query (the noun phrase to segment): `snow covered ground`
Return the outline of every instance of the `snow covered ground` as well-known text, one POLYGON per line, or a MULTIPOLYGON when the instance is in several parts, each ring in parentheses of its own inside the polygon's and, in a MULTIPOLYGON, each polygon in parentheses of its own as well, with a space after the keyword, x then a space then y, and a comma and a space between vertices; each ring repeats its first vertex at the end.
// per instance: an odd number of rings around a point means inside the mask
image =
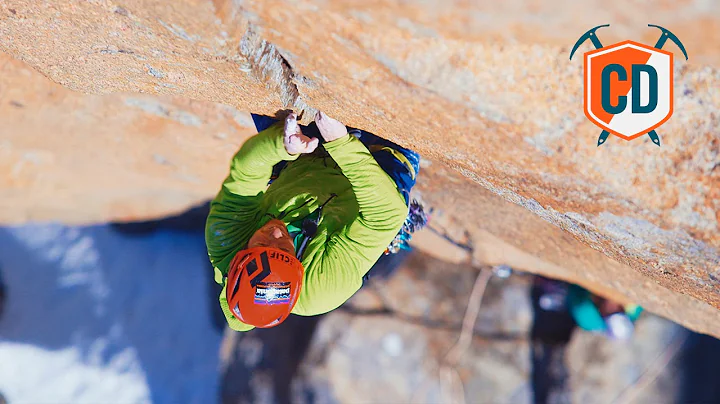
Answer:
POLYGON ((218 352, 222 335, 211 326, 209 289, 210 275, 202 232, 188 233, 161 231, 142 236, 129 236, 118 233, 110 226, 72 227, 57 225, 34 225, 0 229, 0 270, 7 286, 8 299, 4 316, 0 320, 0 392, 11 403, 211 403, 217 401, 218 378, 218 352))

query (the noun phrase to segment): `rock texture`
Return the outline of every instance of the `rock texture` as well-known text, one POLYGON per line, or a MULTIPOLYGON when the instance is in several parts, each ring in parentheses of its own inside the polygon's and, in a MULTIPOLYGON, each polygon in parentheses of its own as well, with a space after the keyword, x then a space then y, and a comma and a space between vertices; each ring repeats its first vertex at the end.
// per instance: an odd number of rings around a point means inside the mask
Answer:
POLYGON ((182 211, 188 207, 205 201, 215 193, 227 172, 227 163, 238 147, 255 130, 250 116, 227 106, 168 96, 159 98, 140 94, 82 95, 51 82, 21 62, 0 53, 0 170, 3 174, 0 178, 0 223, 15 224, 33 221, 62 221, 68 223, 86 223, 144 218, 182 211))
MULTIPOLYGON (((440 204, 454 234, 477 233, 468 240, 476 254, 484 250, 480 235, 491 236, 505 246, 528 252, 555 266, 536 270, 552 275, 563 271, 622 294, 701 331, 720 335, 716 313, 709 307, 720 308, 720 234, 720 167, 718 42, 720 4, 713 2, 592 2, 552 1, 471 2, 430 0, 419 3, 298 0, 294 2, 210 0, 45 1, 9 0, 0 3, 0 48, 68 88, 88 93, 143 92, 225 103, 241 110, 269 113, 286 106, 310 112, 319 107, 350 125, 367 129, 422 152, 441 173, 435 182, 423 185, 424 195, 440 204), (613 25, 599 33, 605 44, 629 38, 653 44, 658 34, 647 22, 666 26, 682 39, 690 55, 690 62, 675 58, 675 116, 659 130, 664 145, 659 149, 643 138, 627 143, 614 138, 601 148, 595 147, 598 130, 582 115, 581 61, 568 61, 569 48, 586 29, 607 21, 613 25), (535 215, 506 216, 520 212, 506 200, 535 215), (585 244, 613 261, 606 260, 581 245, 585 244), (486 190, 505 199, 489 198, 486 190), (488 205, 472 204, 487 198, 488 205)), ((78 196, 63 209, 42 212, 19 203, 8 204, 11 218, 77 220, 83 198, 78 196)), ((229 154, 210 158, 192 146, 179 144, 177 166, 191 163, 216 167, 218 182, 229 154)), ((140 202, 124 203, 132 216, 159 214, 172 204, 150 208, 140 202)), ((107 158, 126 168, 134 152, 114 148, 107 158)), ((87 183, 65 182, 61 186, 88 192, 87 183)), ((134 192, 132 184, 113 200, 129 200, 134 192)), ((74 151, 62 155, 79 162, 87 153, 74 151)), ((110 210, 94 217, 116 218, 123 216, 110 210)))
POLYGON ((476 184, 467 184, 464 178, 447 167, 439 164, 432 164, 425 168, 418 184, 424 198, 430 205, 442 208, 433 215, 432 228, 435 234, 431 237, 424 235, 413 238, 417 246, 446 261, 455 262, 472 262, 478 265, 498 265, 505 264, 523 271, 545 274, 579 284, 599 294, 624 302, 639 302, 649 310, 672 319, 692 329, 720 336, 720 312, 710 304, 682 293, 672 293, 659 281, 646 276, 647 272, 638 272, 585 245, 561 228, 550 226, 541 218, 521 206, 509 203, 476 184), (443 241, 443 237, 456 241, 454 245, 443 241), (434 250, 441 250, 444 254, 438 254, 434 250), (468 226, 468 222, 478 225, 468 226))

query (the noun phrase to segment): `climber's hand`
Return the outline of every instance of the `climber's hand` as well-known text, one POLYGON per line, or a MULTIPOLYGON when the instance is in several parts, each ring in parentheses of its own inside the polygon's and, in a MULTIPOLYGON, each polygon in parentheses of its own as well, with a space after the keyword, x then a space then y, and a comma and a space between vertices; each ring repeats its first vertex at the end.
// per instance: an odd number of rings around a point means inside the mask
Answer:
POLYGON ((290 113, 285 120, 284 131, 284 145, 288 154, 294 155, 304 153, 312 153, 317 147, 320 140, 316 138, 311 138, 302 134, 300 127, 297 122, 296 114, 290 113))
POLYGON ((315 122, 322 136, 327 143, 344 137, 348 135, 347 128, 343 124, 320 111, 318 111, 315 116, 315 122))

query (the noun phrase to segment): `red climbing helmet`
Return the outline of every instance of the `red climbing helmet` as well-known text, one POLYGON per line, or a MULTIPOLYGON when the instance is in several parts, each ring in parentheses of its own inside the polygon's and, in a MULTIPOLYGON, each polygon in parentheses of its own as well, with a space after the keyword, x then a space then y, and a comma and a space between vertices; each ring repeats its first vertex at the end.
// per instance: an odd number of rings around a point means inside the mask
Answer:
POLYGON ((286 319, 294 307, 300 294, 304 270, 299 260, 290 254, 278 249, 266 247, 256 247, 239 251, 231 262, 228 273, 226 289, 226 297, 229 309, 237 319, 246 324, 261 328, 268 328, 278 325, 286 319))

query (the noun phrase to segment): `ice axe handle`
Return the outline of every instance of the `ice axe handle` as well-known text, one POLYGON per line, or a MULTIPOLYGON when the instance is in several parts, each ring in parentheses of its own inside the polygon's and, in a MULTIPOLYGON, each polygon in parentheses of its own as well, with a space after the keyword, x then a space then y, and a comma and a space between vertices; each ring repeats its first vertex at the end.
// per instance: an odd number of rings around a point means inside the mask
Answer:
POLYGON ((663 32, 654 47, 661 50, 667 40, 668 38, 667 34, 663 32))

